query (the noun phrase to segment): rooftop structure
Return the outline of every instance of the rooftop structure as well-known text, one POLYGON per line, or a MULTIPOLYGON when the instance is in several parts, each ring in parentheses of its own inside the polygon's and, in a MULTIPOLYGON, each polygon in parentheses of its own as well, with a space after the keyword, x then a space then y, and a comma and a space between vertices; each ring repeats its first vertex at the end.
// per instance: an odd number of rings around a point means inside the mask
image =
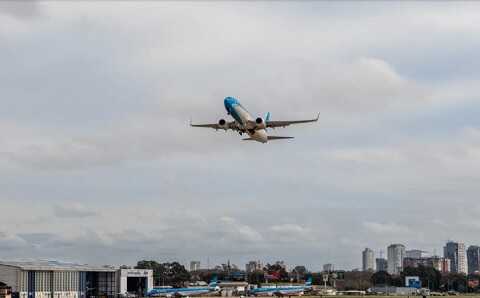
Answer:
POLYGON ((18 268, 18 269, 22 270, 39 271, 78 271, 101 272, 114 272, 118 269, 111 266, 93 266, 84 264, 80 264, 64 262, 45 260, 47 261, 4 261, 0 260, 0 265, 18 268))

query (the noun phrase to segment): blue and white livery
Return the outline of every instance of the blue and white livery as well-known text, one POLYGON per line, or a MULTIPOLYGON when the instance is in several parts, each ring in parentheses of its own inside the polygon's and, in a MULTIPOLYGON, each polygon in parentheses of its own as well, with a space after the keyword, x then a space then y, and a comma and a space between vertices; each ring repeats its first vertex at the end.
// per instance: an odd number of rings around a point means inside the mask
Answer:
POLYGON ((270 140, 291 139, 294 137, 270 136, 268 135, 266 129, 269 128, 284 127, 295 124, 314 122, 318 121, 319 115, 313 119, 289 121, 274 121, 270 120, 270 113, 267 113, 264 118, 260 117, 254 119, 250 114, 240 103, 235 97, 226 97, 224 100, 224 105, 229 116, 230 114, 235 121, 228 122, 224 119, 220 119, 218 123, 210 124, 189 124, 193 127, 203 127, 212 128, 216 130, 222 129, 226 131, 229 129, 236 131, 241 135, 245 133, 250 137, 243 140, 251 140, 266 143, 270 140))
POLYGON ((147 297, 188 297, 205 295, 214 292, 219 292, 220 290, 216 277, 215 276, 207 287, 198 287, 176 288, 154 288, 147 293, 147 297))
POLYGON ((279 297, 288 296, 301 296, 307 291, 312 289, 312 279, 313 278, 309 277, 303 286, 290 286, 268 287, 262 287, 250 290, 250 294, 256 296, 275 296, 279 297))

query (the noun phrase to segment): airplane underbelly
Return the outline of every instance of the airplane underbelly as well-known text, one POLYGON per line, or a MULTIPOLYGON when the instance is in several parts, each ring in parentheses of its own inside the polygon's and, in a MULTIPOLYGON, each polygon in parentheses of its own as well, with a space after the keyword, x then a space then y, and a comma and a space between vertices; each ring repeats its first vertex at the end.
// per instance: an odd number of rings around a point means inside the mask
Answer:
POLYGON ((252 132, 248 131, 250 138, 254 140, 262 143, 266 143, 268 141, 268 137, 267 133, 265 129, 260 129, 252 132))

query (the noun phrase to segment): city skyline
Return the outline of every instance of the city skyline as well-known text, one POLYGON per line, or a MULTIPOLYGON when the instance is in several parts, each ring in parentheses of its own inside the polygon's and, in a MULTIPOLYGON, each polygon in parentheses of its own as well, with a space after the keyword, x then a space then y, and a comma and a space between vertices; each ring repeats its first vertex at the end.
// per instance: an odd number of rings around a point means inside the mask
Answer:
POLYGON ((242 266, 253 259, 271 263, 281 258, 291 266, 309 264, 309 270, 320 270, 324 264, 333 263, 337 269, 362 268, 360 253, 366 246, 376 250, 394 243, 441 254, 444 241, 451 238, 480 245, 479 195, 480 160, 479 41, 478 2, 379 2, 281 1, 196 2, 24 1, 0 1, 0 105, 0 170, 2 185, 0 192, 0 259, 57 259, 92 264, 131 264, 140 259, 176 260, 184 264, 197 259, 203 266, 231 262, 242 266), (236 134, 189 128, 189 121, 210 123, 226 117, 223 101, 226 96, 236 96, 256 117, 271 112, 271 119, 302 119, 321 112, 318 124, 286 128, 280 132, 296 139, 262 145, 241 141, 236 134))

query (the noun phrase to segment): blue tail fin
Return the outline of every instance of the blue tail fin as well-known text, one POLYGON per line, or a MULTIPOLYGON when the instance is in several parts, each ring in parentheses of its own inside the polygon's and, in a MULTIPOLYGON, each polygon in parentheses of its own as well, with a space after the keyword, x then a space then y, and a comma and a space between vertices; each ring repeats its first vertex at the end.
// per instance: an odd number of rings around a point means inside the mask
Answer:
POLYGON ((209 284, 210 289, 211 288, 216 287, 218 283, 218 279, 217 276, 213 276, 209 284))
POLYGON ((265 117, 265 122, 271 121, 270 120, 271 115, 270 112, 268 112, 265 117))
POLYGON ((305 283, 305 286, 311 286, 312 284, 312 278, 313 277, 309 276, 305 283))

